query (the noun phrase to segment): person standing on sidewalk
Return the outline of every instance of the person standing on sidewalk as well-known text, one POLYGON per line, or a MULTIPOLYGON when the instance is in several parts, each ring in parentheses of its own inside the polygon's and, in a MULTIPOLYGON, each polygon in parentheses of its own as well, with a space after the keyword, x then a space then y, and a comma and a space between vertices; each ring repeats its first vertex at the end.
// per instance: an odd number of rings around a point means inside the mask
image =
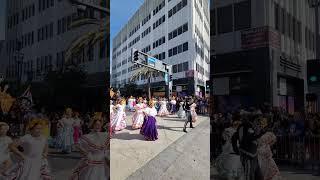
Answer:
POLYGON ((186 127, 189 121, 190 123, 190 128, 194 128, 192 122, 191 107, 191 106, 193 103, 191 98, 187 98, 185 101, 184 105, 183 106, 184 109, 186 113, 186 120, 184 126, 183 131, 187 133, 186 128, 186 127))

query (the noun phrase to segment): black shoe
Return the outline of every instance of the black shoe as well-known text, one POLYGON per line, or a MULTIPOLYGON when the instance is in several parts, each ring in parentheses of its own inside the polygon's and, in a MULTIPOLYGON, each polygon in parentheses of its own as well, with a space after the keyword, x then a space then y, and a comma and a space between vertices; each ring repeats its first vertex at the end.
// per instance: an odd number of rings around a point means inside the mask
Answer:
POLYGON ((195 128, 192 126, 190 126, 190 128, 195 128))
POLYGON ((183 132, 187 133, 186 129, 183 129, 183 132))

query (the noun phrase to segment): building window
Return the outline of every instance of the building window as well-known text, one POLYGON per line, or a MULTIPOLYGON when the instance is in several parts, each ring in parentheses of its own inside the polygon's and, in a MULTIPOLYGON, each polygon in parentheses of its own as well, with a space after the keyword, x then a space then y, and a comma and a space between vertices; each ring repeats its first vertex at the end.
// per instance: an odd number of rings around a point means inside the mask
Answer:
POLYGON ((236 31, 249 28, 251 27, 251 1, 242 1, 244 2, 237 3, 234 5, 234 9, 235 25, 235 29, 236 31))
POLYGON ((222 7, 217 9, 218 25, 218 33, 225 33, 232 32, 232 24, 233 20, 232 15, 232 6, 230 5, 231 6, 222 7))
POLYGON ((279 31, 280 30, 279 25, 279 21, 280 23, 279 19, 280 21, 279 10, 279 5, 276 3, 274 3, 275 8, 274 9, 274 15, 275 29, 279 31))

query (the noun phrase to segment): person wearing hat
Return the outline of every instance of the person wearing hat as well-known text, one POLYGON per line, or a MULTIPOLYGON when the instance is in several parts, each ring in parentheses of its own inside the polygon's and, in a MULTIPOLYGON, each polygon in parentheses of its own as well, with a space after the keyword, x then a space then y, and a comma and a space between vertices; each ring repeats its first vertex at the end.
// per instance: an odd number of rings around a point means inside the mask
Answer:
POLYGON ((154 141, 158 139, 158 135, 156 123, 156 119, 157 111, 154 106, 154 102, 152 101, 149 102, 149 107, 145 108, 143 111, 145 118, 144 122, 140 131, 140 134, 144 135, 145 139, 148 141, 154 141))
POLYGON ((65 111, 64 117, 60 120, 59 119, 58 126, 60 129, 59 128, 59 133, 56 140, 56 148, 60 149, 62 153, 71 153, 72 149, 72 147, 74 144, 73 132, 74 133, 75 120, 72 116, 73 113, 71 108, 67 108, 65 111))
POLYGON ((9 146, 11 151, 21 159, 15 166, 8 174, 8 179, 27 180, 38 180, 42 179, 49 180, 53 179, 50 173, 47 159, 48 149, 48 142, 47 144, 48 139, 43 135, 43 129, 45 125, 41 119, 36 118, 29 122, 27 126, 27 130, 29 133, 20 138, 9 146), (20 152, 18 148, 20 146, 23 148, 24 152, 20 152))
POLYGON ((79 150, 83 157, 69 178, 71 180, 107 180, 109 177, 109 167, 108 163, 109 159, 109 151, 110 139, 108 133, 102 132, 103 123, 104 123, 101 112, 96 112, 90 121, 89 126, 91 133, 81 136, 79 143, 77 146, 79 150))
POLYGON ((6 171, 9 169, 12 163, 10 158, 9 149, 9 145, 13 142, 11 138, 8 136, 7 135, 8 129, 9 131, 9 126, 8 124, 4 122, 0 122, 0 178, 1 180, 3 176, 5 176, 6 171))

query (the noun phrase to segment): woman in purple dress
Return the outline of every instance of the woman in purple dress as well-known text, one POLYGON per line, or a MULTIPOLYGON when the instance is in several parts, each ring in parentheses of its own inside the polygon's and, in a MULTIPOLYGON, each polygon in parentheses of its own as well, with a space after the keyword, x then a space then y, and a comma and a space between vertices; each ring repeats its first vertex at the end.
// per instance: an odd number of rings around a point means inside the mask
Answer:
POLYGON ((158 135, 156 123, 156 119, 155 116, 157 115, 157 111, 155 107, 154 106, 154 102, 152 101, 149 102, 149 107, 145 108, 143 111, 143 112, 145 116, 144 122, 140 131, 140 134, 144 135, 145 139, 148 141, 154 141, 158 139, 158 135))

